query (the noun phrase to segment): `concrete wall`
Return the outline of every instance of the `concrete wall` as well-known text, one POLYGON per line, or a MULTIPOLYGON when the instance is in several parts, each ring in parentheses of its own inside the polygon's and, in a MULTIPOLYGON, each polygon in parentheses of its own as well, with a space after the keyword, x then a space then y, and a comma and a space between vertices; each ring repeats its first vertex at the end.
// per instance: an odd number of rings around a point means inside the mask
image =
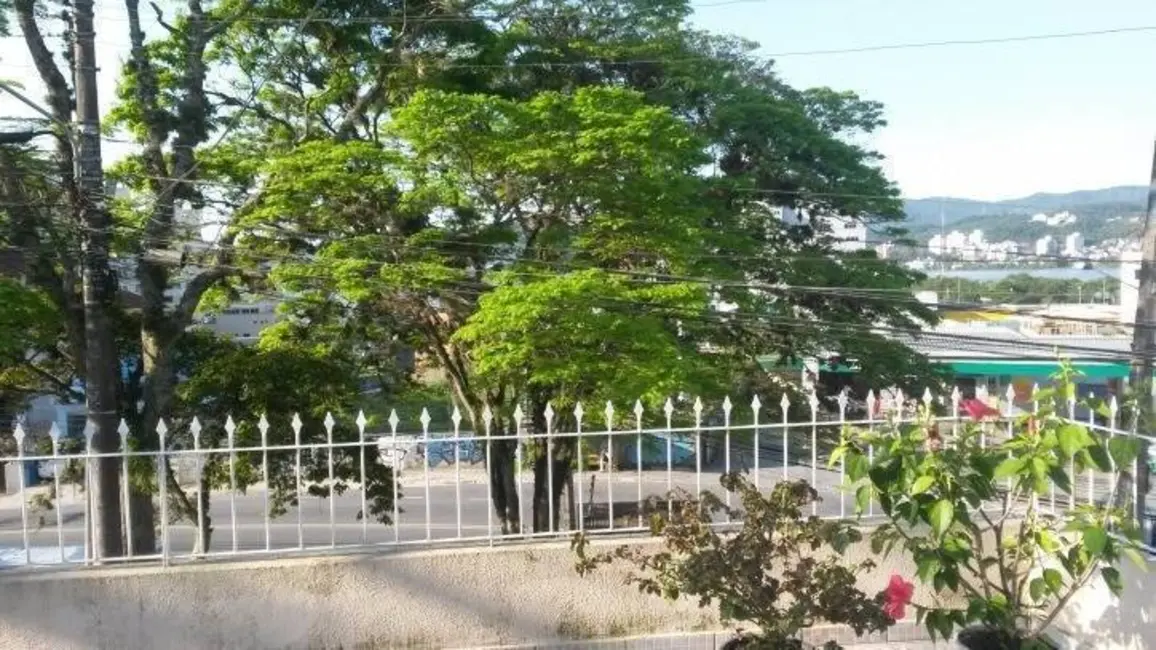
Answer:
MULTIPOLYGON (((464 647, 663 632, 721 629, 715 614, 683 601, 671 604, 624 585, 625 568, 607 567, 584 579, 575 574, 569 545, 555 543, 492 549, 452 549, 363 556, 225 563, 159 568, 100 569, 51 574, 11 574, 0 579, 0 648, 40 649, 107 648, 119 650, 199 649, 464 647)), ((894 570, 911 576, 910 565, 882 566, 863 580, 869 594, 882 588, 894 570)))
POLYGON ((1057 619, 1056 627, 1073 640, 1099 650, 1156 650, 1156 560, 1149 560, 1146 572, 1140 569, 1128 559, 1119 566, 1124 584, 1121 598, 1114 597, 1098 577, 1074 598, 1057 619))

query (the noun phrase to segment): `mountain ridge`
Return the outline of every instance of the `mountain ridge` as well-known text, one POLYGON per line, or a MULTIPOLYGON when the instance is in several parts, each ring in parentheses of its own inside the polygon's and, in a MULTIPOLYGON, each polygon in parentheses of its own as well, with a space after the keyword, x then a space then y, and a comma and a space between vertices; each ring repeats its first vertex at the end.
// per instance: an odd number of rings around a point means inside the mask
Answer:
POLYGON ((931 197, 906 200, 904 205, 909 227, 939 225, 941 217, 947 225, 972 217, 1021 214, 1028 215, 1040 212, 1051 212, 1076 209, 1089 206, 1112 205, 1124 210, 1133 209, 1143 210, 1146 206, 1148 187, 1140 185, 1123 185, 1104 188, 1079 190, 1066 193, 1041 192, 1020 198, 996 201, 987 201, 957 197, 931 197))

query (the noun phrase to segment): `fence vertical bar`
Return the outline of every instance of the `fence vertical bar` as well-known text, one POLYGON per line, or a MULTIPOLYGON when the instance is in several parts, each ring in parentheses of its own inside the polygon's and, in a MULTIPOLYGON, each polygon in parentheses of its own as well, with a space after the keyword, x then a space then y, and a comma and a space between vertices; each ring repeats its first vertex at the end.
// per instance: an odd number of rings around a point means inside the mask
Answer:
POLYGON ((638 526, 640 528, 644 527, 643 504, 643 472, 642 468, 643 464, 642 433, 643 428, 642 423, 642 417, 645 411, 639 398, 635 404, 634 411, 636 422, 636 454, 637 488, 638 526))
POLYGON ((668 397, 664 405, 664 413, 666 417, 666 496, 668 515, 668 520, 673 522, 673 431, 672 420, 674 409, 672 400, 668 397))
POLYGON ((519 403, 513 413, 515 422, 515 459, 516 463, 515 474, 518 509, 518 530, 513 532, 518 535, 525 533, 523 488, 522 481, 522 468, 524 455, 523 424, 524 414, 519 403))
POLYGON ((388 421, 391 432, 391 478, 393 482, 393 521, 395 544, 400 543, 400 507, 399 502, 401 497, 400 492, 400 473, 402 469, 402 460, 399 456, 399 450, 397 440, 397 431, 400 420, 395 409, 391 409, 388 421))
POLYGON ((304 426, 299 414, 295 413, 291 421, 291 427, 294 433, 295 463, 295 485, 297 512, 297 526, 298 548, 305 549, 304 541, 303 512, 304 505, 303 500, 301 431, 304 426))
POLYGON ((258 422, 262 452, 262 480, 264 484, 264 489, 262 493, 263 501, 263 516, 265 543, 265 551, 271 551, 271 515, 269 501, 269 493, 271 485, 271 479, 269 469, 268 432, 271 425, 263 412, 258 422))
MULTIPOLYGON (((1075 468, 1075 454, 1070 455, 1069 466, 1069 474, 1071 482, 1071 490, 1068 496, 1068 510, 1075 509, 1078 491, 1077 478, 1075 468)), ((1068 419, 1072 422, 1076 422, 1075 415, 1076 397, 1074 392, 1076 388, 1069 386, 1069 392, 1067 396, 1068 412, 1068 419)))
POLYGON ((754 483, 756 490, 760 490, 760 457, 761 453, 760 434, 760 410, 762 405, 759 398, 756 394, 752 399, 751 406, 753 414, 752 420, 753 426, 753 453, 754 483))
MULTIPOLYGON (((1005 416, 1007 419, 1006 427, 1007 431, 1007 440, 1009 441, 1015 436, 1013 412, 1014 414, 1014 403, 1015 393, 1014 386, 1009 384, 1005 393, 1005 416)), ((1012 478, 1010 477, 1006 480, 1007 489, 1010 493, 1014 486, 1012 478)), ((1012 458, 1012 452, 1008 451, 1008 458, 1012 458)))
POLYGON ((614 416, 615 410, 611 401, 607 401, 605 409, 605 419, 607 435, 607 461, 606 461, 608 476, 607 482, 608 506, 608 526, 609 530, 614 530, 614 498, 613 494, 614 448, 614 441, 613 437, 614 429, 614 416))
MULTIPOLYGON (((811 414, 811 486, 817 486, 817 454, 818 440, 817 429, 819 400, 813 387, 808 398, 811 414)), ((812 499, 811 504, 812 517, 817 515, 818 504, 817 500, 812 499)))
POLYGON ((553 452, 553 422, 555 414, 551 404, 548 400, 543 411, 546 431, 546 452, 547 487, 546 491, 548 504, 547 513, 549 521, 547 529, 551 533, 556 532, 554 523, 555 519, 554 496, 555 492, 553 474, 554 459, 553 452))
POLYGON ((578 402, 574 409, 574 416, 576 421, 577 471, 577 507, 578 529, 580 532, 584 530, 584 522, 585 516, 583 494, 583 471, 586 460, 586 456, 584 451, 582 427, 583 423, 584 409, 581 402, 578 402))
POLYGON ((420 417, 420 421, 422 426, 423 448, 423 466, 425 518, 426 541, 432 540, 431 501, 430 464, 430 436, 429 427, 432 420, 427 408, 423 407, 420 417))
POLYGON ((168 566, 170 555, 170 536, 169 525, 166 447, 167 443, 166 439, 168 428, 163 419, 159 419, 156 428, 158 436, 158 452, 157 456, 159 492, 160 496, 162 549, 162 566, 168 566))
MULTIPOLYGON (((841 440, 846 428, 846 412, 849 401, 847 388, 845 388, 838 393, 837 402, 839 410, 839 434, 841 440)), ((841 519, 846 516, 846 492, 844 488, 846 477, 845 460, 841 459, 839 470, 839 483, 840 487, 839 492, 840 498, 839 511, 841 519)))
POLYGON ((696 499, 699 503, 700 512, 702 507, 702 422, 703 404, 701 399, 696 397, 693 407, 695 422, 695 446, 696 468, 696 499))
POLYGON ((361 501, 360 507, 362 526, 362 545, 368 544, 368 530, 367 487, 367 476, 366 457, 368 450, 365 433, 368 422, 363 410, 359 410, 355 423, 358 428, 358 437, 359 443, 358 447, 361 501))
POLYGON ((958 441, 961 415, 960 414, 960 404, 962 396, 958 386, 954 386, 951 395, 952 441, 954 447, 958 441))
POLYGON ((235 438, 236 424, 230 414, 226 420, 225 427, 229 452, 230 507, 230 524, 232 540, 232 550, 235 554, 239 550, 238 527, 236 505, 237 484, 236 479, 236 442, 235 438))
POLYGON ((205 538, 204 534, 205 526, 205 514, 204 510, 205 496, 202 492, 205 459, 201 452, 201 435, 203 428, 198 418, 194 417, 188 426, 193 439, 197 485, 197 530, 195 534, 194 555, 206 553, 210 550, 204 546, 205 538))
MULTIPOLYGON (((1086 472, 1088 479, 1088 504, 1091 505, 1095 503, 1095 468, 1090 464, 1086 472)), ((1088 412, 1088 419, 1089 431, 1095 436, 1100 437, 1100 434, 1096 433, 1095 428, 1095 411, 1090 405, 1095 398, 1094 394, 1089 393, 1088 398, 1089 407, 1088 412)))
MULTIPOLYGON (((95 426, 89 418, 85 425, 83 433, 85 438, 85 478, 84 501, 85 505, 84 532, 85 545, 84 554, 86 567, 96 560, 96 552, 94 536, 93 505, 92 500, 93 484, 92 480, 93 472, 92 464, 93 456, 93 439, 95 432, 95 426)), ((158 471, 158 477, 162 475, 158 471)))
POLYGON ((454 436, 455 494, 456 524, 456 532, 457 538, 462 538, 462 505, 460 464, 461 460, 460 453, 461 439, 460 428, 462 417, 459 409, 455 403, 451 416, 454 436))
MULTIPOLYGON (((60 458, 60 442, 61 433, 57 424, 53 422, 50 428, 49 433, 52 445, 53 465, 53 475, 54 491, 57 500, 56 515, 56 522, 60 564, 66 563, 66 556, 64 544, 63 518, 62 495, 61 490, 60 475, 64 467, 64 462, 60 458)), ((126 536, 131 540, 131 535, 126 536)))
MULTIPOLYGON (((722 405, 724 416, 724 472, 729 475, 731 471, 731 459, 730 455, 731 439, 731 416, 733 405, 729 397, 724 395, 724 400, 722 405)), ((731 505, 731 491, 726 489, 725 498, 725 505, 729 508, 731 505)), ((728 523, 732 520, 728 511, 727 519, 728 523)))
POLYGON ((492 464, 492 432, 493 412, 487 403, 482 411, 482 418, 486 440, 485 459, 487 476, 485 482, 487 494, 487 504, 486 508, 487 516, 487 538, 492 544, 493 536, 493 492, 492 477, 493 473, 492 464))
MULTIPOLYGON (((867 424, 869 433, 874 435, 875 427, 875 418, 880 407, 880 403, 873 389, 869 389, 865 403, 867 411, 867 424)), ((873 465, 874 459, 874 455, 873 444, 868 444, 868 459, 869 465, 873 465)), ((874 498, 870 498, 868 504, 868 516, 871 517, 874 513, 874 498)))
MULTIPOLYGON (((1112 438, 1116 437, 1118 422, 1118 415, 1119 409, 1116 395, 1112 395, 1109 402, 1109 437, 1112 438)), ((1116 476, 1118 468, 1116 466, 1114 458, 1109 453, 1109 459, 1112 477, 1112 481, 1109 485, 1110 490, 1115 484, 1118 477, 1116 476)))
POLYGON ((13 433, 16 445, 18 464, 20 507, 21 517, 21 525, 25 565, 31 565, 31 552, 28 522, 28 513, 26 493, 25 445, 26 433, 22 424, 18 422, 13 433))
MULTIPOLYGON (((122 498, 125 526, 126 556, 130 558, 134 555, 133 542, 133 536, 131 532, 132 521, 131 514, 131 469, 128 437, 130 430, 126 421, 122 418, 119 423, 117 431, 120 437, 121 445, 124 454, 122 468, 122 498)), ((55 484, 58 497, 60 493, 58 480, 55 484)), ((57 439, 53 440, 55 456, 56 452, 57 439)), ((57 438, 60 430, 57 430, 57 438)), ((63 560, 63 548, 62 550, 62 562, 63 560)))
POLYGON ((789 479, 789 418, 790 400, 786 392, 784 392, 780 401, 780 405, 782 413, 782 480, 785 481, 789 479))
POLYGON ((329 506, 329 519, 331 538, 330 548, 336 548, 336 503, 335 458, 336 450, 333 436, 334 428, 336 423, 331 413, 327 412, 322 424, 326 430, 327 458, 327 482, 329 506))

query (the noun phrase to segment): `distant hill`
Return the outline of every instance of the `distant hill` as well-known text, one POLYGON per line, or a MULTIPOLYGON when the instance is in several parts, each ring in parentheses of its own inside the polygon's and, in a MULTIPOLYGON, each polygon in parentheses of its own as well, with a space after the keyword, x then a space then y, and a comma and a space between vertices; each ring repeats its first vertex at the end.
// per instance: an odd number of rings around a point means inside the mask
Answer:
POLYGON ((945 224, 952 225, 956 222, 970 217, 1012 215, 1029 215, 1040 212, 1071 211, 1078 214, 1080 208, 1091 206, 1110 206, 1131 211, 1145 209, 1148 190, 1147 186, 1120 186, 1102 189, 1085 190, 1062 194, 1040 193, 1018 199, 990 202, 962 198, 934 197, 905 201, 905 208, 911 230, 929 223, 939 227, 941 211, 945 224))

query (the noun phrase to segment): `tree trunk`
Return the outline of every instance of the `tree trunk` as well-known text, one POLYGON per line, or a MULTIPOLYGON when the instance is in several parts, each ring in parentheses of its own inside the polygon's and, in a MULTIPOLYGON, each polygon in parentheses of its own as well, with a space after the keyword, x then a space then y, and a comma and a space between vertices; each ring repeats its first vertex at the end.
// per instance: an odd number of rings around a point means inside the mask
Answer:
POLYGON ((562 511, 562 496, 567 486, 572 484, 572 461, 575 455, 576 443, 573 438, 556 438, 551 440, 549 461, 545 441, 539 441, 539 452, 534 467, 533 520, 534 532, 557 532, 561 529, 559 524, 562 511))
POLYGON ((521 532, 519 505, 518 484, 516 480, 516 456, 517 440, 503 439, 490 441, 489 474, 493 506, 501 526, 501 534, 516 534, 521 532))
MULTIPOLYGON (((171 349, 175 341, 152 329, 146 323, 141 332, 144 385, 142 393, 144 408, 136 435, 140 449, 157 450, 160 442, 156 431, 158 423, 171 408, 175 378, 172 366, 171 349)), ((156 507, 151 493, 134 488, 130 497, 132 502, 131 532, 134 552, 153 553, 157 548, 157 518, 156 507)), ((155 474, 155 463, 148 465, 155 474)))

